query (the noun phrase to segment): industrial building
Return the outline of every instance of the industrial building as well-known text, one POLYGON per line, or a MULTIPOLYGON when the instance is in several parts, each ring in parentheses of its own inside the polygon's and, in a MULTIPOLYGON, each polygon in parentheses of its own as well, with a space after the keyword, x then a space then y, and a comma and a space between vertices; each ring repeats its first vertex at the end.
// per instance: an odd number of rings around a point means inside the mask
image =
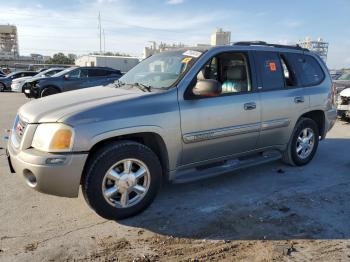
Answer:
MULTIPOLYGON (((209 48, 212 46, 222 45, 226 45, 230 44, 231 38, 231 32, 227 31, 223 31, 223 29, 222 28, 218 28, 211 34, 210 39, 210 44, 196 44, 197 47, 209 48)), ((150 41, 151 45, 144 48, 143 55, 143 59, 144 59, 156 53, 159 53, 165 51, 177 49, 187 47, 183 43, 169 44, 161 42, 158 46, 155 41, 150 41)))
POLYGON ((211 36, 211 46, 223 45, 227 45, 230 44, 231 38, 231 32, 227 31, 223 31, 223 29, 221 28, 217 28, 216 31, 213 32, 211 36))
POLYGON ((120 56, 115 56, 93 55, 84 55, 79 57, 75 60, 75 64, 78 66, 88 66, 95 67, 93 66, 108 67, 113 68, 119 70, 123 73, 127 72, 128 71, 139 63, 140 59, 136 57, 120 56))
POLYGON ((299 44, 301 47, 306 48, 318 54, 325 62, 327 61, 328 49, 329 43, 324 41, 322 38, 318 38, 317 40, 313 40, 309 37, 306 37, 304 40, 299 42, 299 44))
POLYGON ((18 38, 17 31, 17 27, 13 25, 0 25, 0 59, 3 58, 3 59, 14 58, 19 56, 18 38))

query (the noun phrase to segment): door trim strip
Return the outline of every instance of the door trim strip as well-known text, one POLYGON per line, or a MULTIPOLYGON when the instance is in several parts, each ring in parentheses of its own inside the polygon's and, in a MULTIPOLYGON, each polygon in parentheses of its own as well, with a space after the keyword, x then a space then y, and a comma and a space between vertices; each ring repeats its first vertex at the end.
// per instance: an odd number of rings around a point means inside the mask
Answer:
POLYGON ((244 125, 234 126, 204 131, 194 132, 183 135, 183 140, 186 144, 198 142, 220 138, 239 135, 256 132, 269 130, 278 128, 287 127, 290 123, 289 119, 283 118, 285 119, 280 119, 265 121, 261 123, 256 123, 244 125))
POLYGON ((251 124, 236 126, 228 127, 216 129, 204 131, 188 133, 183 136, 183 141, 186 143, 192 143, 197 142, 214 139, 230 136, 240 135, 243 134, 255 132, 259 132, 261 127, 260 123, 253 123, 255 124, 251 124))

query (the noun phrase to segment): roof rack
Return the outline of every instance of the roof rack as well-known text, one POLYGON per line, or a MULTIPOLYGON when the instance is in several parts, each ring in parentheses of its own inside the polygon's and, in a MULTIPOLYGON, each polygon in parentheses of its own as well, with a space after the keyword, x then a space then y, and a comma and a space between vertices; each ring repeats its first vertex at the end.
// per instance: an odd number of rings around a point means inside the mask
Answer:
POLYGON ((239 41, 241 42, 237 42, 233 43, 233 45, 244 46, 266 46, 278 48, 284 48, 300 50, 305 51, 309 51, 308 49, 304 48, 297 44, 298 45, 286 45, 276 44, 272 44, 262 41, 239 41))

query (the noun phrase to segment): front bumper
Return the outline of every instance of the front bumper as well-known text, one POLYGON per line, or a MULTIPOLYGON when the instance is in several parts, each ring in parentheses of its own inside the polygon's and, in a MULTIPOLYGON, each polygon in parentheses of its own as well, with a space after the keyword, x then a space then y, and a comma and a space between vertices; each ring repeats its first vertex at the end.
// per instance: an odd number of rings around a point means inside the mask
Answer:
POLYGON ((31 84, 26 84, 23 89, 23 91, 26 97, 29 98, 38 98, 40 93, 40 89, 38 88, 33 88, 31 84))
POLYGON ((22 89, 23 83, 12 83, 11 86, 11 91, 16 92, 22 92, 22 89))
POLYGON ((7 148, 9 160, 9 164, 12 165, 13 170, 25 180, 28 186, 40 192, 53 195, 65 197, 77 197, 78 195, 81 177, 88 154, 53 154, 39 151, 32 148, 24 150, 17 150, 12 144, 10 140, 7 148), (63 161, 59 164, 47 164, 48 159, 54 159, 63 159, 63 161))

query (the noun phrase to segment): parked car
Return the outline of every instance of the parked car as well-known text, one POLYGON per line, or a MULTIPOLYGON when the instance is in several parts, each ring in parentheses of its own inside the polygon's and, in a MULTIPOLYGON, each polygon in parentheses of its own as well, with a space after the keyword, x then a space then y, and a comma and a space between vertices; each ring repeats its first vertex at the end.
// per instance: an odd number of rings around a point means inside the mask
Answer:
POLYGON ((5 71, 4 73, 2 70, 2 69, 0 69, 0 77, 6 77, 5 71))
POLYGON ((350 73, 345 73, 341 75, 337 80, 333 80, 333 84, 334 83, 337 90, 337 94, 338 94, 343 90, 347 88, 350 88, 350 73))
POLYGON ((20 92, 24 93, 24 88, 27 83, 27 81, 33 81, 46 77, 50 77, 64 70, 64 68, 51 68, 43 71, 39 72, 35 75, 31 77, 31 76, 24 77, 18 78, 12 81, 11 88, 12 91, 15 92, 20 92))
POLYGON ((11 73, 4 77, 0 77, 0 92, 7 91, 11 90, 11 84, 13 80, 19 78, 29 76, 33 76, 37 74, 37 72, 31 71, 17 71, 19 72, 15 72, 11 73))
POLYGON ((97 86, 104 85, 111 83, 120 78, 122 76, 121 71, 106 67, 71 67, 52 76, 52 77, 36 79, 27 82, 26 87, 24 91, 27 97, 32 98, 38 98, 60 93, 84 88, 97 86))
POLYGON ((336 118, 334 91, 327 67, 319 56, 303 48, 268 44, 264 42, 241 42, 230 46, 213 47, 209 49, 192 49, 163 52, 145 59, 113 84, 103 87, 64 93, 30 102, 22 106, 18 111, 7 148, 10 168, 25 180, 28 186, 40 192, 66 197, 77 197, 81 185, 83 194, 90 207, 103 217, 110 219, 122 219, 139 213, 152 203, 163 180, 181 183, 232 172, 238 169, 261 164, 279 159, 290 165, 301 166, 308 164, 315 155, 319 142, 334 125, 336 118))
POLYGON ((343 120, 348 120, 349 122, 350 116, 350 88, 345 88, 339 93, 337 101, 337 109, 338 117, 342 119, 343 120))

